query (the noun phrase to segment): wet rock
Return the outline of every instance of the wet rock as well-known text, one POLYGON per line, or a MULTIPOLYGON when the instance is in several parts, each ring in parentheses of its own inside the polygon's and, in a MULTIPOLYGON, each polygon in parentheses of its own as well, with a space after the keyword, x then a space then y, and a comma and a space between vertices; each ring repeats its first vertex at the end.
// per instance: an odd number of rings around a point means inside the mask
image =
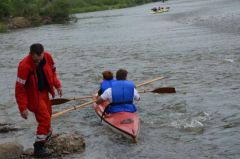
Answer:
MULTIPOLYGON (((51 154, 51 156, 47 158, 60 158, 69 154, 78 152, 79 153, 84 151, 85 147, 85 143, 84 139, 81 135, 77 134, 54 134, 51 138, 46 144, 45 147, 51 154)), ((25 150, 19 158, 22 159, 34 159, 34 155, 33 154, 34 150, 33 148, 29 148, 25 150)))
POLYGON ((17 131, 18 129, 19 128, 15 128, 7 126, 2 126, 4 127, 0 127, 0 133, 6 133, 12 131, 17 131))
POLYGON ((22 156, 23 150, 23 146, 15 142, 10 142, 8 143, 0 144, 0 159, 9 159, 18 158, 21 154, 22 156))
POLYGON ((85 143, 84 139, 81 135, 75 134, 55 134, 46 145, 46 147, 52 154, 52 156, 56 157, 61 156, 72 153, 78 152, 82 152, 85 148, 85 143))
POLYGON ((34 149, 33 148, 29 148, 25 150, 23 154, 23 156, 32 156, 34 151, 34 149))
POLYGON ((3 126, 9 125, 10 124, 4 123, 0 123, 0 127, 3 126))
POLYGON ((225 129, 230 128, 236 127, 235 126, 233 123, 229 123, 223 126, 225 129))
POLYGON ((6 133, 12 131, 18 131, 19 129, 11 126, 11 124, 5 123, 0 123, 0 133, 6 133))

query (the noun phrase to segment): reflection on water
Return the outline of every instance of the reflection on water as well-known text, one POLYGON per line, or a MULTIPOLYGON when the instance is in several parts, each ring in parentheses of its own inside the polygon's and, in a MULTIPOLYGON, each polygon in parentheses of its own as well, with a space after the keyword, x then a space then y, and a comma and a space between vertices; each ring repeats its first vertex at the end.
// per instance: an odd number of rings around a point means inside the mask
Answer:
MULTIPOLYGON (((63 87, 64 97, 78 97, 92 94, 98 89, 102 71, 108 69, 115 71, 120 68, 126 68, 129 73, 129 79, 139 83, 162 75, 168 78, 143 87, 140 89, 155 88, 166 86, 176 87, 177 94, 158 94, 148 93, 142 94, 142 100, 137 103, 141 122, 141 132, 138 144, 133 144, 101 124, 90 105, 83 109, 70 112, 54 120, 53 127, 55 132, 77 132, 84 135, 86 142, 86 151, 82 154, 73 154, 64 158, 83 158, 87 159, 102 158, 175 158, 214 158, 219 159, 232 158, 239 158, 239 112, 240 72, 239 25, 239 1, 233 0, 226 3, 222 0, 202 1, 180 1, 172 0, 163 4, 171 7, 171 11, 163 14, 149 14, 149 8, 156 5, 164 5, 160 3, 154 3, 131 8, 82 14, 78 14, 79 22, 66 25, 51 25, 14 31, 10 33, 0 35, 0 89, 1 93, 0 100, 0 123, 9 123, 15 125, 23 130, 0 135, 1 143, 14 140, 20 142, 26 148, 32 147, 36 125, 35 118, 31 115, 28 121, 21 119, 14 99, 14 87, 18 61, 28 53, 29 46, 34 42, 40 42, 53 54, 63 87)), ((54 111, 59 111, 64 108, 72 106, 80 102, 70 102, 63 105, 53 107, 54 111)))

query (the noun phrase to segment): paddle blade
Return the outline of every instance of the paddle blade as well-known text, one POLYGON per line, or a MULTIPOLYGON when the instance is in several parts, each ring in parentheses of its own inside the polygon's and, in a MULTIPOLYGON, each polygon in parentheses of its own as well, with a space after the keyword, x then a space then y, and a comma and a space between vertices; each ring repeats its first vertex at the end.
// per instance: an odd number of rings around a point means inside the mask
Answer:
POLYGON ((54 98, 56 99, 51 99, 51 104, 53 105, 57 105, 65 103, 69 101, 70 101, 70 99, 64 98, 54 98))
POLYGON ((151 91, 151 92, 156 93, 176 93, 176 91, 174 87, 160 87, 162 88, 158 88, 151 91))

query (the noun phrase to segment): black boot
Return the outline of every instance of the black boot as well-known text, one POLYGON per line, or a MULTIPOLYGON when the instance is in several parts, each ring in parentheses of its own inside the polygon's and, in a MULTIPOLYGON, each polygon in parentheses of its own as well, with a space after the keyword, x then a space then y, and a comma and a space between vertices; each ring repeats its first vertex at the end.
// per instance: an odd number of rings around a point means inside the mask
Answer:
POLYGON ((50 156, 51 154, 44 148, 44 144, 46 143, 42 142, 35 142, 34 145, 34 156, 41 158, 50 156))

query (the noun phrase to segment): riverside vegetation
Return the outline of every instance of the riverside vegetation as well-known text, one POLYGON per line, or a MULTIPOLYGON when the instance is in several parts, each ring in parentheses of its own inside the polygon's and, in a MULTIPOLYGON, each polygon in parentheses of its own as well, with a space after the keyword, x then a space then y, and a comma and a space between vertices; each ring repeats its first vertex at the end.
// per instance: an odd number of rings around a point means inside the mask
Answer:
POLYGON ((0 0, 0 32, 4 32, 10 29, 28 27, 54 23, 64 23, 69 21, 74 18, 72 14, 76 13, 96 11, 103 10, 121 8, 129 7, 139 5, 150 2, 161 1, 159 0, 120 0, 122 1, 116 0, 73 0, 69 1, 63 0, 0 0))

